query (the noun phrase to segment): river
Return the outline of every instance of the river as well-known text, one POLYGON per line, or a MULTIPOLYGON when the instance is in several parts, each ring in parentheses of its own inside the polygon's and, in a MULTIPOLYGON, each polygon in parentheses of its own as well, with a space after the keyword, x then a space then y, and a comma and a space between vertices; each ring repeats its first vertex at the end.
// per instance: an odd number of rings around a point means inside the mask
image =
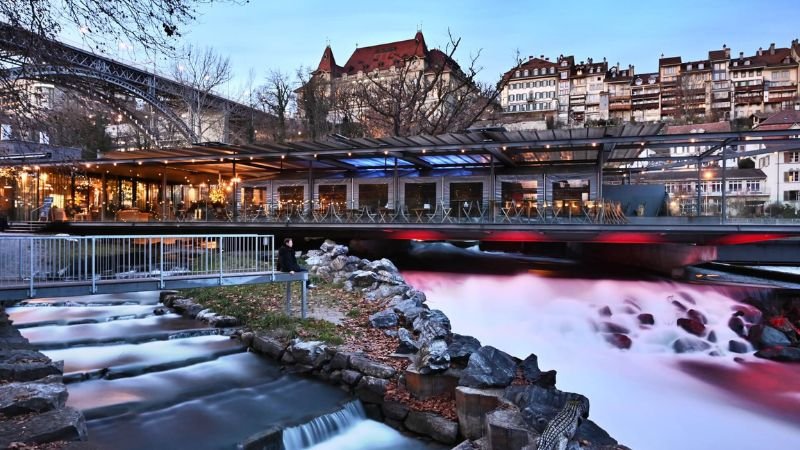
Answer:
MULTIPOLYGON (((605 278, 593 272, 592 278, 561 269, 557 270, 533 270, 513 275, 461 274, 424 271, 404 271, 405 279, 427 294, 429 307, 441 310, 450 318, 454 332, 476 336, 483 345, 492 345, 522 359, 535 352, 542 370, 556 369, 558 388, 587 395, 591 402, 591 418, 622 443, 636 450, 706 450, 712 448, 751 450, 800 448, 800 366, 766 361, 752 356, 752 349, 744 355, 728 352, 728 340, 741 340, 726 325, 736 308, 748 308, 738 301, 748 289, 726 286, 698 285, 653 279, 641 280, 605 278), (687 315, 675 302, 703 313, 717 338, 705 351, 677 354, 673 348, 674 340, 690 335, 676 325, 676 320, 687 315), (623 350, 607 343, 605 330, 626 328, 632 341, 631 349, 623 350), (655 325, 642 325, 637 317, 641 313, 653 314, 655 325)), ((487 255, 484 263, 473 267, 491 266, 497 255, 487 255)))

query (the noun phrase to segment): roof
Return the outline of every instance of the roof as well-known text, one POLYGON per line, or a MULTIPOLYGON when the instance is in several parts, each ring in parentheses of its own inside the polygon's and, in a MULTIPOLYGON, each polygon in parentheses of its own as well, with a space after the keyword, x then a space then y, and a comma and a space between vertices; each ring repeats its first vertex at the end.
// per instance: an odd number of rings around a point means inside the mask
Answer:
POLYGON ((783 110, 772 115, 765 120, 763 120, 757 128, 758 130, 769 129, 775 130, 776 129, 788 129, 795 125, 800 125, 800 110, 783 110))
POLYGON ((657 84, 659 81, 659 73, 645 73, 636 75, 634 76, 630 84, 638 86, 636 83, 637 80, 640 79, 642 80, 641 85, 644 86, 648 85, 651 78, 655 81, 651 84, 657 84))
POLYGON ((682 64, 682 72, 691 72, 706 71, 710 71, 712 68, 709 60, 699 60, 697 61, 688 61, 682 64), (703 66, 702 70, 700 67, 701 63, 703 66))
POLYGON ((679 56, 675 57, 667 57, 665 58, 663 57, 659 59, 659 67, 663 66, 676 65, 681 64, 682 58, 679 56))
POLYGON ((708 59, 713 61, 714 60, 723 60, 730 59, 730 48, 724 48, 721 50, 713 50, 708 52, 708 59))
POLYGON ((608 63, 605 61, 598 63, 594 63, 591 58, 587 63, 580 63, 573 66, 570 73, 571 78, 592 76, 605 75, 608 70, 608 63))
POLYGON ((746 69, 755 67, 774 66, 789 64, 796 66, 798 63, 792 59, 790 48, 771 48, 764 50, 758 50, 762 54, 757 54, 753 56, 732 59, 729 64, 730 68, 735 70, 740 69, 746 69), (744 64, 749 61, 749 65, 744 64), (737 63, 736 67, 733 63, 737 63))
POLYGON ((665 134, 683 134, 696 133, 719 132, 728 132, 732 130, 729 122, 725 121, 723 122, 714 122, 694 124, 682 125, 667 126, 665 130, 665 134))
POLYGON ((320 72, 331 73, 335 75, 341 72, 342 68, 336 65, 333 53, 331 47, 328 45, 325 50, 318 66, 317 71, 320 72))
MULTIPOLYGON (((667 170, 663 171, 643 172, 635 177, 640 180, 652 182, 659 181, 663 182, 685 180, 697 181, 697 169, 689 170, 667 170)), ((766 174, 760 169, 751 169, 725 168, 725 174, 727 179, 757 179, 761 180, 766 179, 766 174)), ((722 179, 722 169, 717 167, 706 167, 701 170, 701 179, 722 179)))
MULTIPOLYGON (((557 68, 557 63, 547 60, 539 58, 531 58, 526 61, 506 72, 501 80, 506 81, 514 77, 515 72, 526 70, 532 71, 534 69, 541 69, 543 68, 549 70, 550 67, 557 68)), ((555 76, 555 73, 551 74, 544 73, 539 75, 533 75, 531 71, 527 77, 541 76, 546 75, 555 76)))
POLYGON ((622 69, 616 66, 612 66, 606 73, 605 78, 606 83, 626 82, 630 82, 632 80, 634 73, 633 66, 630 66, 627 68, 622 69))

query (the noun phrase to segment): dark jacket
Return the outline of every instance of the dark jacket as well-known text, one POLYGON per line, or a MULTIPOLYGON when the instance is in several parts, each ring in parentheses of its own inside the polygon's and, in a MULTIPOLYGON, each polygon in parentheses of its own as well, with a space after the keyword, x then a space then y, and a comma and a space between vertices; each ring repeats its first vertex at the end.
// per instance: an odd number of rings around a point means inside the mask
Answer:
POLYGON ((297 262, 295 255, 295 250, 292 248, 284 245, 279 248, 278 257, 278 269, 285 272, 294 271, 299 271, 303 270, 297 262))

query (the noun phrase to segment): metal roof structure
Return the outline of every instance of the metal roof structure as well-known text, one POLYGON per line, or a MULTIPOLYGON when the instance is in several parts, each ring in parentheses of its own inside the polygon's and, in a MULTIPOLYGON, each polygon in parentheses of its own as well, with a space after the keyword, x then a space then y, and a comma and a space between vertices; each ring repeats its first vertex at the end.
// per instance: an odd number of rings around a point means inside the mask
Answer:
MULTIPOLYGON (((291 173, 312 171, 316 174, 375 170, 412 169, 421 171, 490 168, 512 170, 519 168, 586 165, 605 169, 630 168, 632 164, 644 162, 649 167, 637 167, 637 171, 691 164, 722 159, 722 149, 728 151, 726 158, 789 150, 800 150, 800 141, 797 130, 782 130, 659 135, 663 124, 627 124, 622 126, 534 131, 507 131, 501 128, 478 129, 462 133, 375 138, 350 138, 339 135, 330 135, 320 140, 262 144, 231 145, 211 142, 194 144, 188 147, 105 153, 101 158, 76 162, 89 168, 104 169, 110 173, 119 172, 120 166, 125 167, 124 174, 155 172, 167 168, 202 177, 235 174, 249 179, 291 173), (700 155, 667 156, 657 150, 678 147, 702 148, 700 155), (768 142, 769 146, 754 145, 768 142)), ((26 162, 30 164, 63 166, 64 162, 26 162)), ((22 165, 22 162, 9 162, 4 165, 22 165)))

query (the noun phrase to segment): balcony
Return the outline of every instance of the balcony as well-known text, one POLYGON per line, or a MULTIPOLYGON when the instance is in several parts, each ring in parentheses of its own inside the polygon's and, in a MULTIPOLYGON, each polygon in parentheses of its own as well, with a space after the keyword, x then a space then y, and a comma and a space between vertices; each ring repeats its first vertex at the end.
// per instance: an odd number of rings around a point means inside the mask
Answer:
POLYGON ((609 105, 609 111, 620 111, 631 110, 632 107, 630 102, 622 102, 618 103, 613 103, 609 105))
POLYGON ((791 81, 767 81, 765 84, 765 89, 768 89, 770 91, 788 91, 795 92, 797 89, 797 84, 791 81))

